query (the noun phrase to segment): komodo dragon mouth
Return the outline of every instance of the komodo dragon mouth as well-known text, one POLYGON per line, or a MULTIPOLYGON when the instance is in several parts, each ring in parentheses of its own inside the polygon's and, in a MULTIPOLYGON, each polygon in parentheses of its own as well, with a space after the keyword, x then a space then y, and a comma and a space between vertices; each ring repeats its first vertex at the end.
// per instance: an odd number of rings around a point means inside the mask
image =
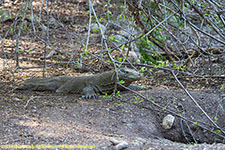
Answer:
POLYGON ((142 77, 140 73, 132 69, 126 68, 121 68, 123 69, 119 69, 119 74, 118 72, 119 76, 119 79, 123 79, 127 81, 135 81, 141 79, 141 77, 142 77))
MULTIPOLYGON (((117 80, 116 72, 113 70, 102 73, 94 75, 86 76, 61 76, 49 78, 42 79, 38 78, 31 79, 24 82, 22 86, 21 86, 15 89, 18 90, 23 90, 42 91, 53 91, 59 93, 73 93, 82 94, 84 99, 85 98, 96 98, 98 93, 103 94, 108 93, 112 93, 115 87, 117 80)), ((128 86, 134 81, 140 80, 142 78, 141 74, 133 69, 127 68, 121 68, 117 70, 119 79, 125 81, 124 86, 128 86)), ((119 87, 118 90, 123 90, 123 89, 119 87)))

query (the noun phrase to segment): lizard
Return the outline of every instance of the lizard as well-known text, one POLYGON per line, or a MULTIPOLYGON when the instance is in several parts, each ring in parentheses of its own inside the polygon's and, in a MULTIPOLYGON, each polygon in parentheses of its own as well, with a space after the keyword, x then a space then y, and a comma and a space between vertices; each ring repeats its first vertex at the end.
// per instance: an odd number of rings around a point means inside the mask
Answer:
MULTIPOLYGON (((38 78, 30 79, 25 81, 22 86, 21 86, 15 89, 18 90, 22 90, 43 91, 53 91, 57 93, 68 93, 83 94, 82 98, 96 98, 98 93, 100 94, 111 93, 112 93, 115 88, 115 84, 117 84, 117 78, 115 69, 110 71, 107 71, 99 74, 86 76, 61 76, 49 78, 38 78)), ((121 68, 117 71, 118 73, 119 80, 122 80, 126 83, 123 83, 124 86, 129 87, 132 82, 135 81, 139 80, 142 78, 141 74, 133 69, 127 68, 121 68)), ((117 86, 117 90, 124 91, 122 90, 126 90, 120 86, 117 86)))

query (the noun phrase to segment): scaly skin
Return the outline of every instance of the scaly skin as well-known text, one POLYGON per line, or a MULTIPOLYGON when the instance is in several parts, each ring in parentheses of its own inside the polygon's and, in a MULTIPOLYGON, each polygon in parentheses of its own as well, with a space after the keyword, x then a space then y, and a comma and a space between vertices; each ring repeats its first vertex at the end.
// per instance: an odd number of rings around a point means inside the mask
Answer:
MULTIPOLYGON (((116 81, 116 72, 112 70, 113 71, 110 71, 99 74, 88 76, 77 76, 73 77, 63 76, 56 77, 43 79, 34 79, 28 80, 23 84, 24 85, 15 89, 18 90, 24 90, 43 91, 54 91, 58 93, 73 93, 82 94, 84 99, 85 98, 95 98, 97 97, 97 93, 103 94, 108 93, 112 93, 115 87, 116 81)), ((119 80, 121 80, 125 81, 124 86, 128 86, 134 81, 140 80, 141 78, 141 74, 136 71, 132 69, 126 68, 123 68, 119 69, 118 74, 119 80)), ((123 90, 123 88, 118 86, 118 90, 123 90)))

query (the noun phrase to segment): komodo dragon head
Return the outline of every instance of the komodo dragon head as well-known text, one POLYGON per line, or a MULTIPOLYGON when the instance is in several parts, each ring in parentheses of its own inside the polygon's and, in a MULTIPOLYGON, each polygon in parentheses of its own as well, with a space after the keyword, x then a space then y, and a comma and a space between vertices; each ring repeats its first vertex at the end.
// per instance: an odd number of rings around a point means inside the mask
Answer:
POLYGON ((140 80, 142 77, 140 73, 132 69, 128 68, 120 68, 118 72, 119 80, 121 80, 125 81, 124 85, 127 86, 128 86, 134 81, 140 80))

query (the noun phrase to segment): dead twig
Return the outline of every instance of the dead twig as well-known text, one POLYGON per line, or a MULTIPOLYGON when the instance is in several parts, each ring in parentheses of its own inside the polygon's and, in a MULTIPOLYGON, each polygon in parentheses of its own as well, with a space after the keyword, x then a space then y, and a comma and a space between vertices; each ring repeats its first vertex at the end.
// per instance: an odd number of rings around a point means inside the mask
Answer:
POLYGON ((31 96, 30 99, 29 98, 24 106, 24 108, 26 108, 31 100, 35 99, 33 98, 35 97, 31 96))

